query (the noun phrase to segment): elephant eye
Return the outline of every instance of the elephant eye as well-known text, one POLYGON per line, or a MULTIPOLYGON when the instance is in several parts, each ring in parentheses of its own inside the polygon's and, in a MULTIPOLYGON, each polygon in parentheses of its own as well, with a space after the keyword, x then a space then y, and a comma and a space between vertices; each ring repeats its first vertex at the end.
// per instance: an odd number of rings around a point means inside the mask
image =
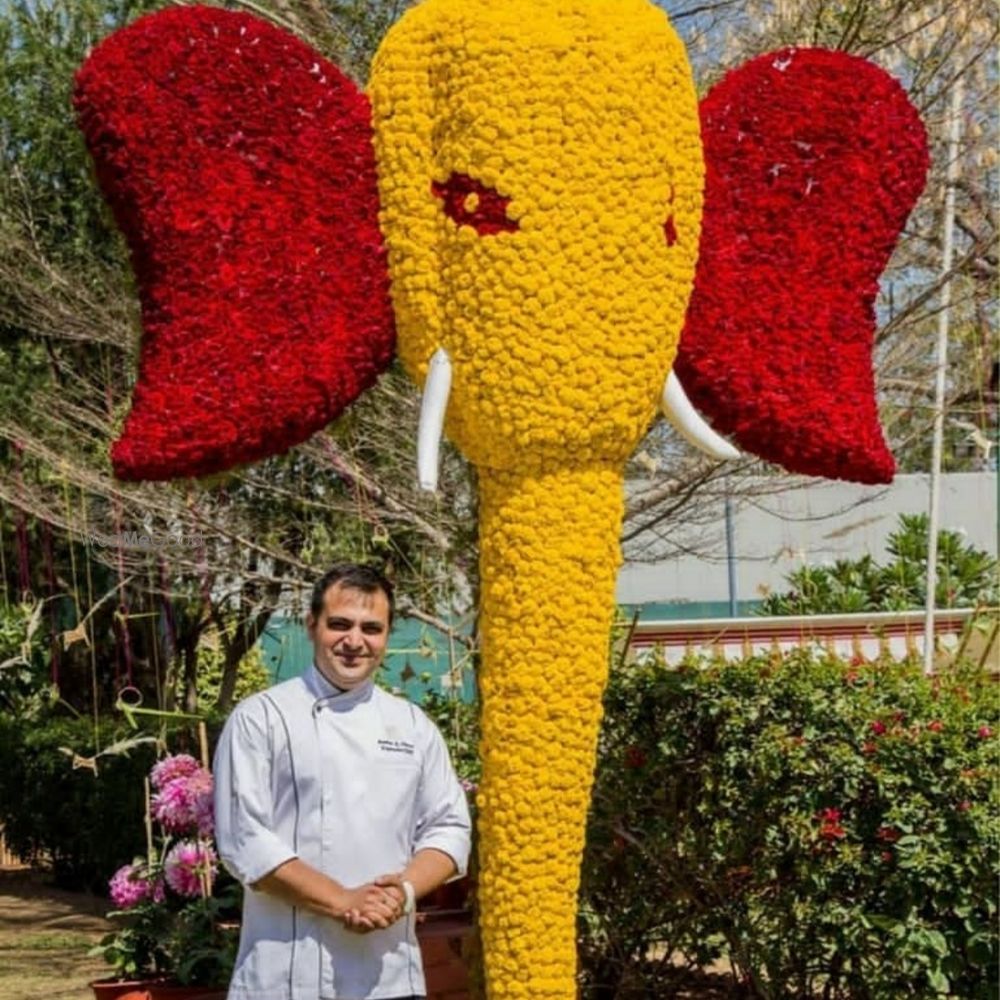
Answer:
POLYGON ((485 186, 477 180, 465 174, 452 173, 446 183, 432 181, 432 191, 435 196, 442 199, 445 214, 459 225, 470 225, 481 235, 490 235, 502 232, 513 232, 519 228, 517 222, 506 218, 506 208, 511 199, 485 186))

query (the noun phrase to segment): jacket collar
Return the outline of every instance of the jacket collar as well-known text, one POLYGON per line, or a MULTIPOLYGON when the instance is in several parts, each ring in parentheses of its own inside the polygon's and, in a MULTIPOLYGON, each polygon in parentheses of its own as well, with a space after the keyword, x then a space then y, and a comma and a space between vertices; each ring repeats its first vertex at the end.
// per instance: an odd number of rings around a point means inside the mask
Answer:
POLYGON ((314 700, 314 707, 321 704, 335 710, 343 710, 370 699, 374 689, 374 680, 372 676, 362 684, 352 689, 342 690, 330 683, 313 663, 303 675, 304 681, 314 700))

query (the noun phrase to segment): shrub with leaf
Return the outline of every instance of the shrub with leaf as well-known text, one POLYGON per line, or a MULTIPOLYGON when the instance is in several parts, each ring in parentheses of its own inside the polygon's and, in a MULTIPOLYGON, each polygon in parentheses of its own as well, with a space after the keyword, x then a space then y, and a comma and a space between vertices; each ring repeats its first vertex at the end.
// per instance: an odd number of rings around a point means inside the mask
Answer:
POLYGON ((852 661, 800 650, 783 657, 760 656, 739 663, 691 662, 673 670, 658 659, 612 672, 583 874, 580 932, 586 997, 670 997, 683 978, 682 970, 728 956, 748 996, 895 999, 933 997, 994 998, 997 994, 998 799, 996 782, 998 707, 995 688, 972 672, 925 678, 916 664, 852 661))
POLYGON ((24 859, 48 863, 58 885, 64 888, 103 891, 107 879, 121 861, 143 849, 144 777, 154 759, 154 739, 134 735, 122 721, 101 720, 99 757, 92 718, 58 718, 44 713, 36 717, 0 713, 0 757, 5 761, 0 771, 0 820, 9 849, 24 859))
MULTIPOLYGON (((789 590, 767 596, 760 605, 759 613, 769 615, 795 615, 873 611, 897 611, 924 607, 926 600, 926 566, 929 526, 927 514, 900 515, 899 527, 887 539, 888 560, 880 565, 869 555, 850 560, 838 560, 830 566, 803 566, 787 576, 789 590)), ((936 601, 937 607, 995 606, 998 602, 998 564, 993 557, 969 544, 959 531, 943 530, 938 533, 936 601)))
POLYGON ((450 758, 460 780, 467 791, 478 785, 481 773, 479 750, 480 730, 477 705, 448 694, 443 694, 428 685, 420 702, 422 708, 440 730, 448 746, 450 758))
POLYGON ((35 603, 25 602, 16 604, 0 603, 0 711, 20 715, 37 714, 57 696, 51 689, 50 673, 46 662, 44 630, 40 628, 44 606, 42 602, 35 603))

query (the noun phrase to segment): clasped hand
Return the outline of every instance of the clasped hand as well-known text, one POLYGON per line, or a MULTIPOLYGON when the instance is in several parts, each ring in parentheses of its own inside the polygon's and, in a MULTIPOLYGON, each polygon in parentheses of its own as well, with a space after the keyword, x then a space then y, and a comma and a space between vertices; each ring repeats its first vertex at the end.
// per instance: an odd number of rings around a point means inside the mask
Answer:
POLYGON ((341 920, 348 929, 361 933, 367 933, 374 930, 387 928, 402 916, 405 903, 405 894, 402 884, 402 876, 398 874, 381 876, 372 882, 347 891, 344 899, 341 920))

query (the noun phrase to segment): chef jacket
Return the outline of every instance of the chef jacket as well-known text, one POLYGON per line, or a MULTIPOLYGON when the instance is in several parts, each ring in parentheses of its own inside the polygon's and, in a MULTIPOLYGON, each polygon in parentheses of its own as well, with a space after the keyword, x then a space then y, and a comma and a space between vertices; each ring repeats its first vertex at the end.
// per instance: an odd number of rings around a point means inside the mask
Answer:
POLYGON ((419 708, 368 683, 342 693, 312 666, 307 673, 242 700, 229 717, 217 746, 214 763, 216 838, 222 862, 245 887, 241 940, 227 1000, 372 1000, 426 993, 412 913, 387 928, 361 934, 347 930, 341 923, 252 888, 253 883, 296 856, 346 887, 356 887, 384 874, 402 871, 417 851, 431 847, 450 855, 461 875, 467 868, 471 827, 467 803, 439 731, 419 708))

